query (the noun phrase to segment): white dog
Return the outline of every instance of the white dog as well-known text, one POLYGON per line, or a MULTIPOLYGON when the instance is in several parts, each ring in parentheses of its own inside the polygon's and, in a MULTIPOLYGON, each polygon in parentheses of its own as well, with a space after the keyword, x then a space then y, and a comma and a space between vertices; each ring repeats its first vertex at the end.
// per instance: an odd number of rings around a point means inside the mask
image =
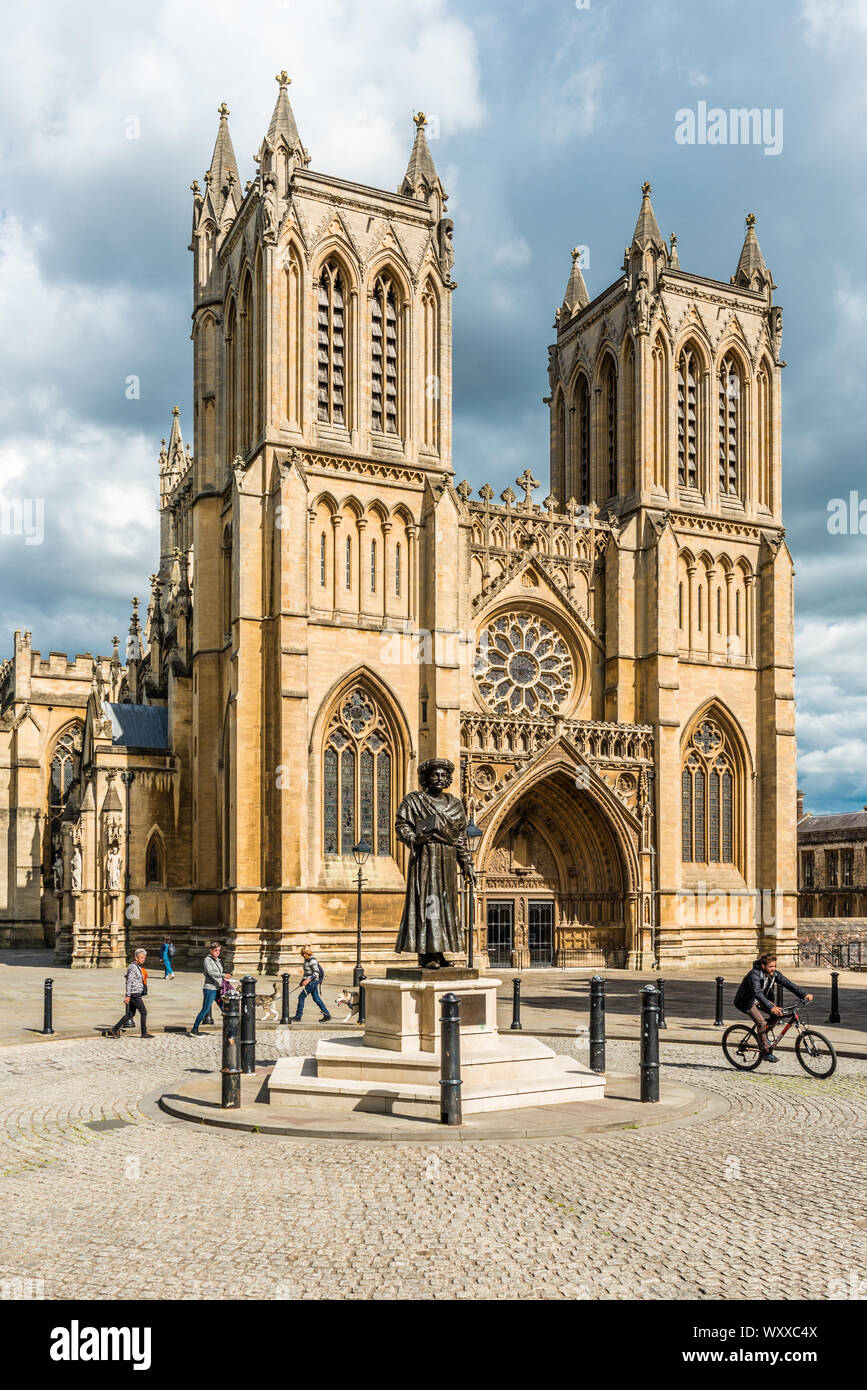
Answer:
POLYGON ((346 1024, 351 1024, 355 1019, 359 1011, 359 989, 347 986, 341 990, 334 1002, 336 1006, 343 1005, 347 1007, 348 1011, 347 1016, 341 1021, 346 1024))
POLYGON ((256 1007, 262 1010, 259 1022, 263 1022, 270 1018, 277 1022, 278 1016, 276 1001, 278 989, 277 983, 274 982, 271 995, 257 993, 256 998, 256 1007))

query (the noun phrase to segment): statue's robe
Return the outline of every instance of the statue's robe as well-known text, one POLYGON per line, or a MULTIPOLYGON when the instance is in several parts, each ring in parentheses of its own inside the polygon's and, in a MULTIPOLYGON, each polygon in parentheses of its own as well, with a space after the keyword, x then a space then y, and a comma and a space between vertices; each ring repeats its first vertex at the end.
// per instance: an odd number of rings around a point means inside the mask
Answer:
POLYGON ((467 822, 461 799, 447 793, 437 796, 421 790, 410 792, 401 802, 395 822, 396 834, 411 850, 407 874, 406 898, 396 946, 398 952, 425 954, 443 952, 457 953, 463 950, 459 908, 458 863, 469 868, 472 863, 466 834, 467 822))

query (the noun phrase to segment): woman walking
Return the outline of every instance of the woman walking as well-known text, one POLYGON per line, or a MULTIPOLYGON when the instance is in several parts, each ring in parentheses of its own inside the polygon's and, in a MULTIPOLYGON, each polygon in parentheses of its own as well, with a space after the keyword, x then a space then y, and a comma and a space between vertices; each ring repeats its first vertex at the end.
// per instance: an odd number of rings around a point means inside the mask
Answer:
POLYGON ((170 980, 175 978, 172 966, 172 958, 175 953, 175 948, 171 936, 165 936, 163 942, 161 949, 161 957, 163 962, 165 974, 164 979, 170 980))

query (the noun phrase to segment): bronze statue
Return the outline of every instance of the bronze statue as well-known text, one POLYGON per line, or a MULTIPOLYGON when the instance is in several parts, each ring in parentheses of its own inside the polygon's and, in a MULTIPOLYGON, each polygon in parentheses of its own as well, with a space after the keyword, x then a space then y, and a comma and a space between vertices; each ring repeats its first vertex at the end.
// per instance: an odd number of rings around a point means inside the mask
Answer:
POLYGON ((454 775, 454 764, 447 759, 435 758, 422 763, 417 771, 421 790, 408 793, 400 804, 395 823, 397 837, 411 848, 405 903, 396 946, 398 953, 417 952, 421 968, 439 968, 449 966, 442 952, 460 953, 463 949, 460 926, 458 864, 464 877, 475 883, 475 874, 466 834, 467 820, 462 801, 446 791, 454 775))

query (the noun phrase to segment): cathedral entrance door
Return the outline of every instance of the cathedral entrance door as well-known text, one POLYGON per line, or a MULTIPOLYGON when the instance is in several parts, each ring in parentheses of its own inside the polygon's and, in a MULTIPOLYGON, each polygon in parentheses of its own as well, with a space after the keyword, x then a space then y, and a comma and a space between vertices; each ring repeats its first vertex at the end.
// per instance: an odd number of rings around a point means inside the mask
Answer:
POLYGON ((552 900, 529 900, 528 905, 528 944, 531 968, 549 968, 553 965, 554 949, 554 905, 552 900))
POLYGON ((512 900, 496 900, 487 902, 487 949, 490 966, 497 968, 509 968, 511 964, 514 930, 514 904, 512 900))

